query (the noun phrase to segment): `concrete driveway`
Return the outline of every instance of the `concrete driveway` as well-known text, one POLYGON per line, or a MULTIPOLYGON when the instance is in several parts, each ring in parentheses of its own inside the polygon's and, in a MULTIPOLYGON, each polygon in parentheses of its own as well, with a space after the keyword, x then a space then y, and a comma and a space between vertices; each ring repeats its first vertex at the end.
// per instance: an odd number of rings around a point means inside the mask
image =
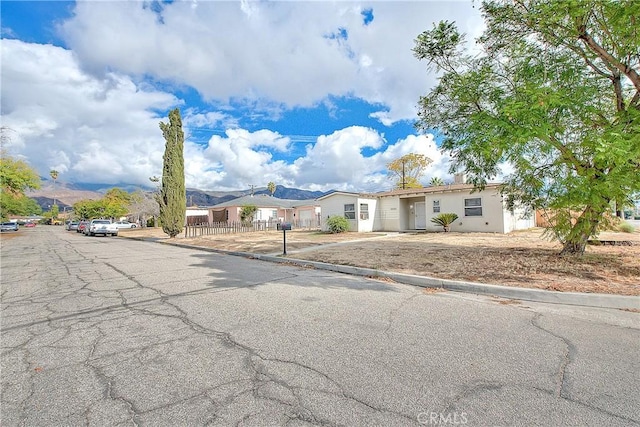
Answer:
POLYGON ((55 227, 37 227, 1 244, 2 292, 1 425, 6 426, 93 426, 304 425, 388 426, 403 425, 593 425, 624 426, 640 424, 640 315, 634 312, 527 303, 443 292, 429 293, 414 287, 128 239, 105 237, 87 237, 55 227))

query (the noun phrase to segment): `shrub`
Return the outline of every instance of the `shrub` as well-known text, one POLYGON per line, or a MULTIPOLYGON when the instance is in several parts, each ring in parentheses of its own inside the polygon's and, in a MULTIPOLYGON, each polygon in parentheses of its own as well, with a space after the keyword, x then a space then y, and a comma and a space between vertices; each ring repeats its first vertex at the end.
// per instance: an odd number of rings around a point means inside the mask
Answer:
POLYGON ((348 231, 350 229, 350 225, 349 220, 342 216, 336 215, 327 219, 327 227, 329 232, 334 233, 340 233, 348 231))
POLYGON ((255 214, 258 210, 257 206, 253 205, 244 205, 241 210, 240 214, 240 218, 242 222, 252 222, 254 219, 255 214))
POLYGON ((620 224, 619 223, 618 230, 621 232, 628 233, 632 233, 635 231, 635 227, 629 223, 623 222, 620 224))
POLYGON ((437 216, 431 219, 431 223, 432 222, 443 227, 444 231, 448 232, 452 223, 458 219, 458 215, 454 213, 442 213, 437 216))

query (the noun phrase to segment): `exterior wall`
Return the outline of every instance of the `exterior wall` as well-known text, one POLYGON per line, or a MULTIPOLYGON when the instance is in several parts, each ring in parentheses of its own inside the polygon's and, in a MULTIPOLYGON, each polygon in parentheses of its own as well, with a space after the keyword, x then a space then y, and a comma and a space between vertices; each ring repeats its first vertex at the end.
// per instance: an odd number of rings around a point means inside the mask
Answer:
POLYGON ((236 221, 240 221, 240 217, 241 209, 240 207, 229 207, 227 208, 228 212, 228 221, 232 222, 236 221))
POLYGON ((317 221, 321 212, 320 207, 312 206, 305 206, 297 209, 294 213, 297 220, 304 224, 317 224, 317 221))
POLYGON ((356 195, 342 194, 338 193, 327 197, 318 201, 322 217, 322 227, 323 231, 327 231, 326 220, 330 217, 336 215, 341 216, 345 215, 344 204, 353 204, 355 209, 355 219, 349 219, 350 227, 349 231, 360 232, 368 232, 373 231, 376 220, 377 202, 377 198, 363 198, 356 195), (368 219, 364 219, 364 215, 361 209, 361 204, 368 204, 368 219))
POLYGON ((501 195, 496 191, 482 191, 471 193, 468 191, 461 192, 439 193, 426 195, 427 225, 427 231, 441 231, 442 227, 432 223, 431 219, 442 213, 456 213, 459 218, 451 225, 451 231, 464 232, 486 232, 505 233, 505 225, 503 204, 501 195), (474 199, 481 198, 482 215, 478 216, 465 216, 465 199, 474 199), (440 212, 434 212, 434 201, 439 201, 440 212))
POLYGON ((377 212, 376 219, 374 222, 374 231, 400 231, 399 225, 400 223, 400 199, 397 197, 381 197, 377 206, 377 212))
POLYGON ((321 207, 323 222, 323 228, 326 232, 326 219, 334 215, 344 216, 344 204, 355 204, 356 219, 350 220, 352 231, 366 232, 373 231, 398 231, 422 229, 429 231, 441 231, 442 227, 432 223, 431 219, 442 213, 456 213, 459 218, 451 225, 451 231, 464 232, 483 232, 506 233, 515 230, 531 228, 535 226, 534 216, 527 218, 521 208, 511 213, 504 209, 502 197, 496 188, 489 188, 484 191, 472 192, 468 190, 446 191, 431 193, 404 195, 391 194, 378 197, 360 197, 355 194, 334 194, 318 201, 321 207), (367 203, 369 207, 369 217, 366 221, 361 215, 360 203, 367 203), (465 206, 465 199, 479 199, 480 206, 465 206), (483 209, 480 215, 472 215, 479 207, 483 209), (440 209, 434 213, 434 206, 440 209))
POLYGON ((377 207, 377 199, 371 198, 357 198, 356 205, 356 214, 357 226, 356 228, 358 232, 370 232, 374 230, 375 218, 377 207), (369 206, 366 212, 360 209, 364 203, 369 206))
MULTIPOLYGON (((326 220, 332 216, 336 215, 340 216, 344 216, 344 204, 353 204, 357 203, 357 195, 335 194, 318 201, 320 205, 322 214, 322 230, 327 232, 326 220)), ((349 220, 350 224, 350 231, 357 231, 357 219, 349 220)))

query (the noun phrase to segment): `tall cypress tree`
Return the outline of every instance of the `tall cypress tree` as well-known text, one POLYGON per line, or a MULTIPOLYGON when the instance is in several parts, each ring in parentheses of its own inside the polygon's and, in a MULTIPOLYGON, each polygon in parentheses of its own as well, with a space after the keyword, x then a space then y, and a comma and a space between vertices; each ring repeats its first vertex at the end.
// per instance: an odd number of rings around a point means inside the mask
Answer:
POLYGON ((160 212, 159 216, 163 231, 172 238, 182 232, 185 221, 186 209, 186 194, 184 168, 184 137, 180 112, 178 108, 169 112, 169 124, 160 122, 160 128, 166 141, 163 167, 161 191, 158 197, 160 212))

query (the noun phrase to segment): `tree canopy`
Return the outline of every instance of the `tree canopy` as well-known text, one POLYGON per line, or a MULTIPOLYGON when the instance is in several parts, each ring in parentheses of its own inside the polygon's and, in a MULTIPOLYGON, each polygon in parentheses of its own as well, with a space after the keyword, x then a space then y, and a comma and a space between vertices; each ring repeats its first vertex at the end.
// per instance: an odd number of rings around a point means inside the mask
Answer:
POLYGON ((116 188, 112 188, 106 192, 102 198, 97 200, 87 199, 76 202, 73 206, 75 216, 85 219, 104 218, 119 218, 129 213, 132 196, 124 190, 116 188))
POLYGON ((268 183, 267 186, 268 191, 272 194, 270 195, 273 196, 276 190, 276 184, 272 181, 268 183))
POLYGON ((413 153, 409 153, 387 164, 388 176, 394 183, 395 188, 399 189, 414 188, 420 188, 424 186, 419 181, 426 169, 432 162, 432 160, 424 155, 413 153))
POLYGON ((22 215, 37 214, 42 211, 36 207, 35 203, 25 196, 25 192, 30 189, 36 189, 40 187, 40 178, 36 171, 28 165, 25 161, 14 158, 7 153, 5 146, 10 140, 9 133, 10 129, 3 126, 0 130, 0 218, 5 219, 10 215, 22 215))
POLYGON ((428 184, 431 186, 440 186, 444 185, 444 181, 441 178, 437 177, 432 177, 428 184))
POLYGON ((186 215, 186 193, 184 169, 184 137, 180 112, 177 108, 169 112, 169 123, 159 122, 165 141, 165 147, 161 190, 158 196, 160 222, 164 232, 172 238, 179 234, 184 226, 186 215))
POLYGON ((549 2, 545 0, 483 1, 482 10, 487 26, 473 53, 465 49, 465 39, 452 22, 441 22, 417 37, 413 53, 417 58, 426 61, 428 68, 440 73, 438 85, 420 100, 418 128, 439 130, 444 136, 442 147, 452 155, 451 171, 462 170, 475 185, 481 188, 489 181, 499 176, 505 164, 514 172, 504 177, 502 190, 510 204, 520 203, 533 209, 547 209, 554 213, 551 233, 564 244, 562 253, 582 254, 588 238, 596 234, 613 202, 625 204, 640 191, 640 27, 640 2, 630 0, 613 2, 601 1, 549 2))

